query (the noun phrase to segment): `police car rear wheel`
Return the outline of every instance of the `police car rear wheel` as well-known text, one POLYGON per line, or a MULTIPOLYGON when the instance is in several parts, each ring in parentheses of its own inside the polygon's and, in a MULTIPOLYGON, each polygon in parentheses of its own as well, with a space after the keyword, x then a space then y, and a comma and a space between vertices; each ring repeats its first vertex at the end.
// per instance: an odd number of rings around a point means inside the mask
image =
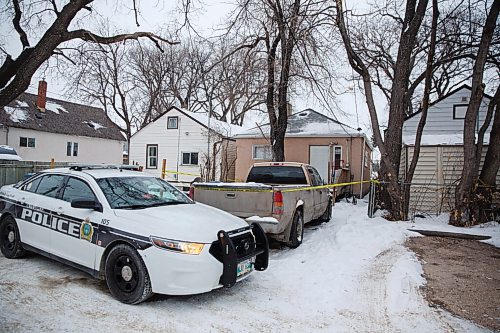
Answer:
POLYGON ((0 249, 3 255, 8 258, 12 259, 21 257, 24 253, 20 240, 19 233, 15 219, 9 216, 3 219, 0 223, 0 249))
POLYGON ((147 270, 144 263, 136 250, 126 244, 121 244, 114 247, 109 253, 106 259, 105 268, 105 275, 107 284, 113 297, 126 304, 137 304, 147 299, 152 295, 151 284, 147 270))

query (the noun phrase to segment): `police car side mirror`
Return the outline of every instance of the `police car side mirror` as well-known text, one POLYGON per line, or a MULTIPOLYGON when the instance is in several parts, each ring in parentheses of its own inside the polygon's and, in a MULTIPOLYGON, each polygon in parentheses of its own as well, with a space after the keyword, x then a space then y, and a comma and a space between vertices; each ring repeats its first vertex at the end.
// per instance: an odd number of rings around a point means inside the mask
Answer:
POLYGON ((93 200, 79 199, 75 199, 71 201, 71 207, 75 208, 86 209, 92 209, 96 211, 103 212, 103 208, 101 204, 97 201, 93 200))

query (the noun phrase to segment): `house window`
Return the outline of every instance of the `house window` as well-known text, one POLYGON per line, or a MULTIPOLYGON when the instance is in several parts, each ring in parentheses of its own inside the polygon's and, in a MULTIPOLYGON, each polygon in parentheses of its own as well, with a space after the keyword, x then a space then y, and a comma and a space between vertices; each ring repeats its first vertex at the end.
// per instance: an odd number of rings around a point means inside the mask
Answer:
POLYGON ((198 165, 198 153, 196 152, 183 152, 182 155, 182 165, 198 165))
POLYGON ((342 167, 342 147, 340 146, 334 146, 334 170, 341 169, 342 167))
POLYGON ((271 146, 269 145, 254 145, 253 148, 253 153, 252 158, 255 160, 271 160, 272 158, 272 153, 271 146))
POLYGON ((171 117, 167 117, 167 129, 177 129, 178 127, 178 118, 177 116, 173 116, 171 117))
POLYGON ((66 152, 67 156, 78 156, 78 143, 74 142, 67 142, 67 150, 66 152))
POLYGON ((149 169, 157 169, 158 153, 158 145, 147 145, 146 148, 146 168, 149 169))
POLYGON ((78 156, 78 143, 74 142, 76 143, 73 143, 73 156, 78 156))
POLYGON ((454 105, 453 108, 453 119, 465 119, 465 117, 468 106, 467 104, 463 104, 459 105, 454 105))
POLYGON ((26 147, 35 148, 36 144, 36 142, 35 138, 21 137, 20 138, 20 147, 26 147))

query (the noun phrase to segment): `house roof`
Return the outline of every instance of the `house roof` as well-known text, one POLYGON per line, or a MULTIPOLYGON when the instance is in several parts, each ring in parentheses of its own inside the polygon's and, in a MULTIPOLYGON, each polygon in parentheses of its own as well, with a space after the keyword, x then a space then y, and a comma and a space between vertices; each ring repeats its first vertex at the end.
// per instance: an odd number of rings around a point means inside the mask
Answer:
POLYGON ((117 125, 112 122, 103 110, 98 108, 69 102, 51 98, 47 98, 47 100, 45 112, 41 112, 36 105, 37 94, 23 93, 21 95, 6 106, 0 112, 0 123, 6 126, 61 134, 91 137, 123 141, 125 139, 117 125))
POLYGON ((210 129, 221 135, 225 137, 231 137, 245 129, 243 127, 225 122, 218 120, 213 117, 210 117, 210 121, 207 113, 197 113, 193 112, 173 106, 163 113, 150 122, 153 123, 173 110, 175 110, 183 114, 187 117, 191 119, 202 126, 208 129, 210 124, 210 129))
MULTIPOLYGON (((440 98, 430 103, 429 106, 430 107, 446 99, 459 91, 463 89, 467 89, 472 92, 472 89, 468 84, 463 84, 440 98)), ((410 115, 405 118, 405 121, 409 119, 422 112, 422 111, 421 107, 418 111, 410 115)), ((483 92, 483 96, 489 99, 493 98, 489 95, 483 92)))
MULTIPOLYGON (((331 118, 311 109, 307 109, 295 113, 288 117, 288 123, 285 137, 330 137, 335 136, 339 137, 352 136, 360 136, 360 132, 353 128, 345 124, 331 118)), ((262 135, 269 136, 270 130, 270 124, 265 124, 265 125, 254 127, 235 135, 235 138, 247 138, 262 137, 262 135)))

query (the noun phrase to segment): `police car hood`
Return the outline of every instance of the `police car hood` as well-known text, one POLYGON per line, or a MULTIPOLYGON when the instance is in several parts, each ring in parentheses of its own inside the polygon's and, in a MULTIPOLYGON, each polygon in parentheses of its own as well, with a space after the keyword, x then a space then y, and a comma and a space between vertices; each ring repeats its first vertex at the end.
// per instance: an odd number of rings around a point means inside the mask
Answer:
POLYGON ((184 204, 165 206, 134 210, 115 210, 115 213, 118 217, 129 220, 128 226, 133 225, 133 230, 127 231, 139 234, 143 236, 154 236, 183 241, 203 243, 211 243, 217 239, 217 232, 221 230, 229 231, 243 227, 249 226, 244 220, 216 208, 199 203, 193 204, 184 204))

